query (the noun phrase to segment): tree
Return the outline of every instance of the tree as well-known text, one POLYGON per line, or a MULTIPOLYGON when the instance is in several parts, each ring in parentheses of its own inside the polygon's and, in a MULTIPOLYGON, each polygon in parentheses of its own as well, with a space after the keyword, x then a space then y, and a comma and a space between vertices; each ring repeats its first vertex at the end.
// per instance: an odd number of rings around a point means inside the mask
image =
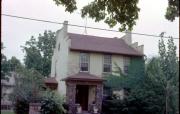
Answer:
POLYGON ((174 44, 172 36, 168 41, 168 49, 167 51, 163 40, 162 38, 159 42, 159 46, 160 62, 160 67, 162 71, 163 78, 162 80, 163 82, 163 86, 165 91, 166 105, 166 114, 172 114, 177 113, 178 109, 177 105, 178 105, 176 101, 177 95, 179 94, 178 91, 179 80, 178 75, 179 75, 178 72, 179 72, 177 68, 178 68, 178 63, 176 53, 176 46, 174 44))
POLYGON ((63 106, 64 100, 64 99, 61 95, 54 91, 48 90, 44 92, 43 91, 43 95, 41 103, 42 103, 41 110, 41 114, 65 114, 66 111, 63 106))
POLYGON ((144 79, 144 74, 145 76, 144 72, 145 68, 144 58, 142 57, 132 57, 130 61, 130 65, 128 69, 128 74, 123 74, 121 69, 120 67, 116 65, 117 69, 118 68, 116 71, 112 71, 115 72, 111 75, 105 77, 107 81, 105 81, 105 88, 106 86, 111 88, 112 89, 120 89, 125 88, 132 89, 136 87, 137 86, 142 86, 140 85, 141 83, 144 79))
POLYGON ((123 110, 129 110, 125 113, 144 114, 144 113, 149 114, 160 114, 164 113, 169 114, 174 114, 178 113, 179 107, 179 102, 178 104, 179 98, 179 90, 178 92, 179 86, 179 74, 178 63, 176 53, 176 46, 175 46, 172 38, 171 37, 168 41, 167 46, 167 50, 163 40, 162 38, 159 42, 159 57, 150 59, 147 63, 145 68, 145 72, 143 76, 143 71, 137 69, 141 69, 142 64, 138 64, 141 62, 136 61, 132 61, 130 65, 131 67, 129 68, 131 72, 126 76, 121 75, 121 73, 117 76, 111 76, 107 77, 107 81, 105 82, 105 86, 109 86, 111 89, 116 88, 120 88, 124 87, 129 88, 128 95, 123 103, 123 104, 115 98, 110 100, 110 101, 105 102, 105 107, 104 109, 113 113, 118 112, 116 111, 123 113, 123 110), (110 107, 109 109, 106 107, 110 107))
MULTIPOLYGON (((132 30, 134 25, 136 25, 136 21, 138 18, 138 14, 140 10, 140 9, 137 5, 139 0, 94 0, 89 4, 85 6, 81 9, 81 17, 89 16, 90 18, 95 19, 95 22, 98 22, 102 20, 106 23, 111 27, 114 27, 117 23, 121 24, 119 28, 120 31, 128 30, 132 30)), ((176 18, 174 17, 179 17, 179 0, 168 0, 169 5, 168 6, 165 18, 172 21, 176 18)), ((77 9, 76 2, 78 0, 52 0, 55 1, 56 5, 61 5, 65 6, 65 11, 67 11, 71 13, 77 9)))
POLYGON ((32 102, 36 102, 40 100, 41 100, 41 93, 43 90, 44 84, 43 80, 43 76, 38 72, 35 70, 31 69, 27 69, 23 67, 18 67, 20 68, 16 69, 16 73, 17 75, 15 81, 15 85, 13 91, 10 96, 10 98, 14 105, 16 114, 28 114, 29 110, 29 103, 32 102))
POLYGON ((51 58, 53 54, 53 49, 55 46, 55 32, 49 31, 44 31, 44 33, 42 36, 40 33, 37 39, 32 36, 30 40, 26 42, 25 46, 23 46, 23 50, 25 51, 26 55, 24 59, 25 65, 25 67, 29 69, 33 68, 40 72, 41 74, 45 76, 49 76, 51 67, 51 58))
POLYGON ((168 5, 165 16, 166 18, 167 19, 171 21, 174 21, 175 19, 175 17, 179 17, 179 0, 168 0, 168 5))

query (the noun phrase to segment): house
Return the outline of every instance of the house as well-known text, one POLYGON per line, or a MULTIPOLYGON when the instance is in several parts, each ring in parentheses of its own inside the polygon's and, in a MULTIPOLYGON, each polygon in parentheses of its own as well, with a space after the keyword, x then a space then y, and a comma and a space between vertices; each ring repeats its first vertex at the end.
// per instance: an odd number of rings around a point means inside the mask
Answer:
POLYGON ((79 104, 83 111, 90 111, 92 106, 95 105, 100 113, 101 111, 102 100, 103 94, 103 76, 111 73, 116 68, 115 63, 122 69, 124 73, 128 73, 128 67, 131 57, 144 57, 143 50, 143 45, 139 46, 137 42, 132 44, 131 33, 127 31, 126 35, 121 38, 108 38, 95 36, 76 34, 72 33, 68 33, 68 23, 66 20, 63 25, 62 29, 58 30, 56 34, 56 44, 52 58, 51 72, 51 76, 52 80, 56 80, 58 83, 57 87, 57 91, 61 94, 66 95, 66 101, 69 105, 69 113, 75 113, 77 104, 79 104))
POLYGON ((12 110, 13 106, 12 107, 12 103, 10 99, 10 95, 13 91, 15 84, 16 73, 14 72, 10 72, 10 77, 9 75, 8 80, 1 79, 1 110, 12 110))

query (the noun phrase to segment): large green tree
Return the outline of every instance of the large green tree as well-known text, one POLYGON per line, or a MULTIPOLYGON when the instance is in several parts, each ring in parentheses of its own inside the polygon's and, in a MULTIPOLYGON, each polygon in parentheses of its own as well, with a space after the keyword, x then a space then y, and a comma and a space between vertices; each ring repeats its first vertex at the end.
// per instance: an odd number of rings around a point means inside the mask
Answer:
POLYGON ((178 106, 177 102, 179 85, 179 78, 178 60, 176 54, 176 46, 174 45, 173 38, 170 38, 168 41, 168 43, 167 50, 163 40, 162 38, 159 42, 159 46, 160 62, 160 68, 162 71, 162 80, 163 86, 165 93, 164 93, 166 100, 165 98, 166 104, 166 114, 173 114, 177 113, 178 109, 177 104, 178 106))
POLYGON ((42 94, 41 94, 43 90, 44 84, 43 80, 44 78, 39 72, 33 69, 28 69, 22 66, 17 69, 16 70, 16 75, 17 75, 15 79, 15 85, 13 91, 10 96, 10 100, 13 102, 14 106, 14 110, 16 114, 28 114, 29 110, 29 103, 33 102, 37 102, 37 101, 41 100, 42 94))
MULTIPOLYGON (((95 0, 90 3, 82 8, 81 11, 81 16, 83 17, 87 16, 93 19, 95 19, 95 23, 96 22, 103 20, 106 23, 111 27, 113 27, 117 24, 119 23, 120 25, 119 30, 121 31, 128 30, 132 30, 134 25, 136 25, 136 21, 138 18, 138 14, 140 10, 140 9, 137 4, 138 4, 139 0, 95 0)), ((175 20, 175 17, 179 17, 179 0, 168 0, 168 6, 165 17, 169 20, 171 21, 175 20)), ((77 9, 76 2, 78 0, 52 0, 55 1, 56 5, 61 5, 65 6, 65 11, 67 11, 71 13, 77 9)), ((155 2, 154 4, 156 4, 155 2)))
POLYGON ((41 74, 45 76, 49 76, 51 68, 51 58, 53 54, 53 49, 55 46, 55 32, 49 31, 44 31, 43 35, 41 34, 36 38, 32 36, 30 40, 26 42, 25 46, 23 46, 23 50, 24 50, 26 54, 24 59, 25 65, 25 67, 29 69, 33 68, 40 72, 41 74))
POLYGON ((115 112, 127 112, 142 114, 146 113, 147 114, 160 114, 164 113, 169 114, 173 114, 178 113, 179 107, 179 102, 178 104, 179 98, 179 90, 178 92, 179 86, 179 71, 178 66, 179 64, 177 60, 176 51, 176 46, 175 46, 172 38, 169 38, 167 45, 167 49, 163 39, 160 40, 159 45, 159 57, 150 59, 147 63, 145 67, 145 73, 143 73, 143 70, 141 71, 143 64, 139 64, 142 62, 136 60, 131 62, 130 67, 130 71, 128 75, 122 75, 121 72, 116 76, 114 75, 106 77, 107 81, 105 82, 105 86, 109 87, 112 89, 120 89, 125 87, 130 89, 128 92, 128 96, 126 100, 122 104, 122 101, 118 101, 117 99, 110 100, 112 101, 105 102, 105 110, 109 111, 115 114, 117 113, 115 112), (110 106, 112 105, 113 107, 110 106))

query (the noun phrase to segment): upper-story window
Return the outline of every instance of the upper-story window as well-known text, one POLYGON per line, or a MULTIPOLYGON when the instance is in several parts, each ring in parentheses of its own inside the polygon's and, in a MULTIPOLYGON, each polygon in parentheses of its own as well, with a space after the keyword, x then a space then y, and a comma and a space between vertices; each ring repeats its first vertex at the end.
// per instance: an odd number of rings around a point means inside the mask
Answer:
POLYGON ((130 63, 130 58, 126 57, 123 57, 123 62, 124 66, 123 70, 126 75, 128 72, 129 67, 130 63))
POLYGON ((103 72, 111 72, 111 68, 112 64, 111 66, 112 61, 111 63, 112 59, 111 61, 111 55, 104 55, 103 69, 103 72))
POLYGON ((80 71, 83 72, 88 72, 89 70, 89 53, 80 53, 80 71))

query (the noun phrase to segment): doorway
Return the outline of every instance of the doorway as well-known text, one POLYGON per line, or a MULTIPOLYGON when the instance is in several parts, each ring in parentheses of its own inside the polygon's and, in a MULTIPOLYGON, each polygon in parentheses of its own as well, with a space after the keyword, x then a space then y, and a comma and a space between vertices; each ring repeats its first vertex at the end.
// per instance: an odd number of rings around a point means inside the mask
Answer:
POLYGON ((76 103, 80 104, 82 108, 82 110, 83 110, 87 111, 88 109, 88 100, 89 90, 89 86, 87 85, 77 85, 76 88, 76 103))

